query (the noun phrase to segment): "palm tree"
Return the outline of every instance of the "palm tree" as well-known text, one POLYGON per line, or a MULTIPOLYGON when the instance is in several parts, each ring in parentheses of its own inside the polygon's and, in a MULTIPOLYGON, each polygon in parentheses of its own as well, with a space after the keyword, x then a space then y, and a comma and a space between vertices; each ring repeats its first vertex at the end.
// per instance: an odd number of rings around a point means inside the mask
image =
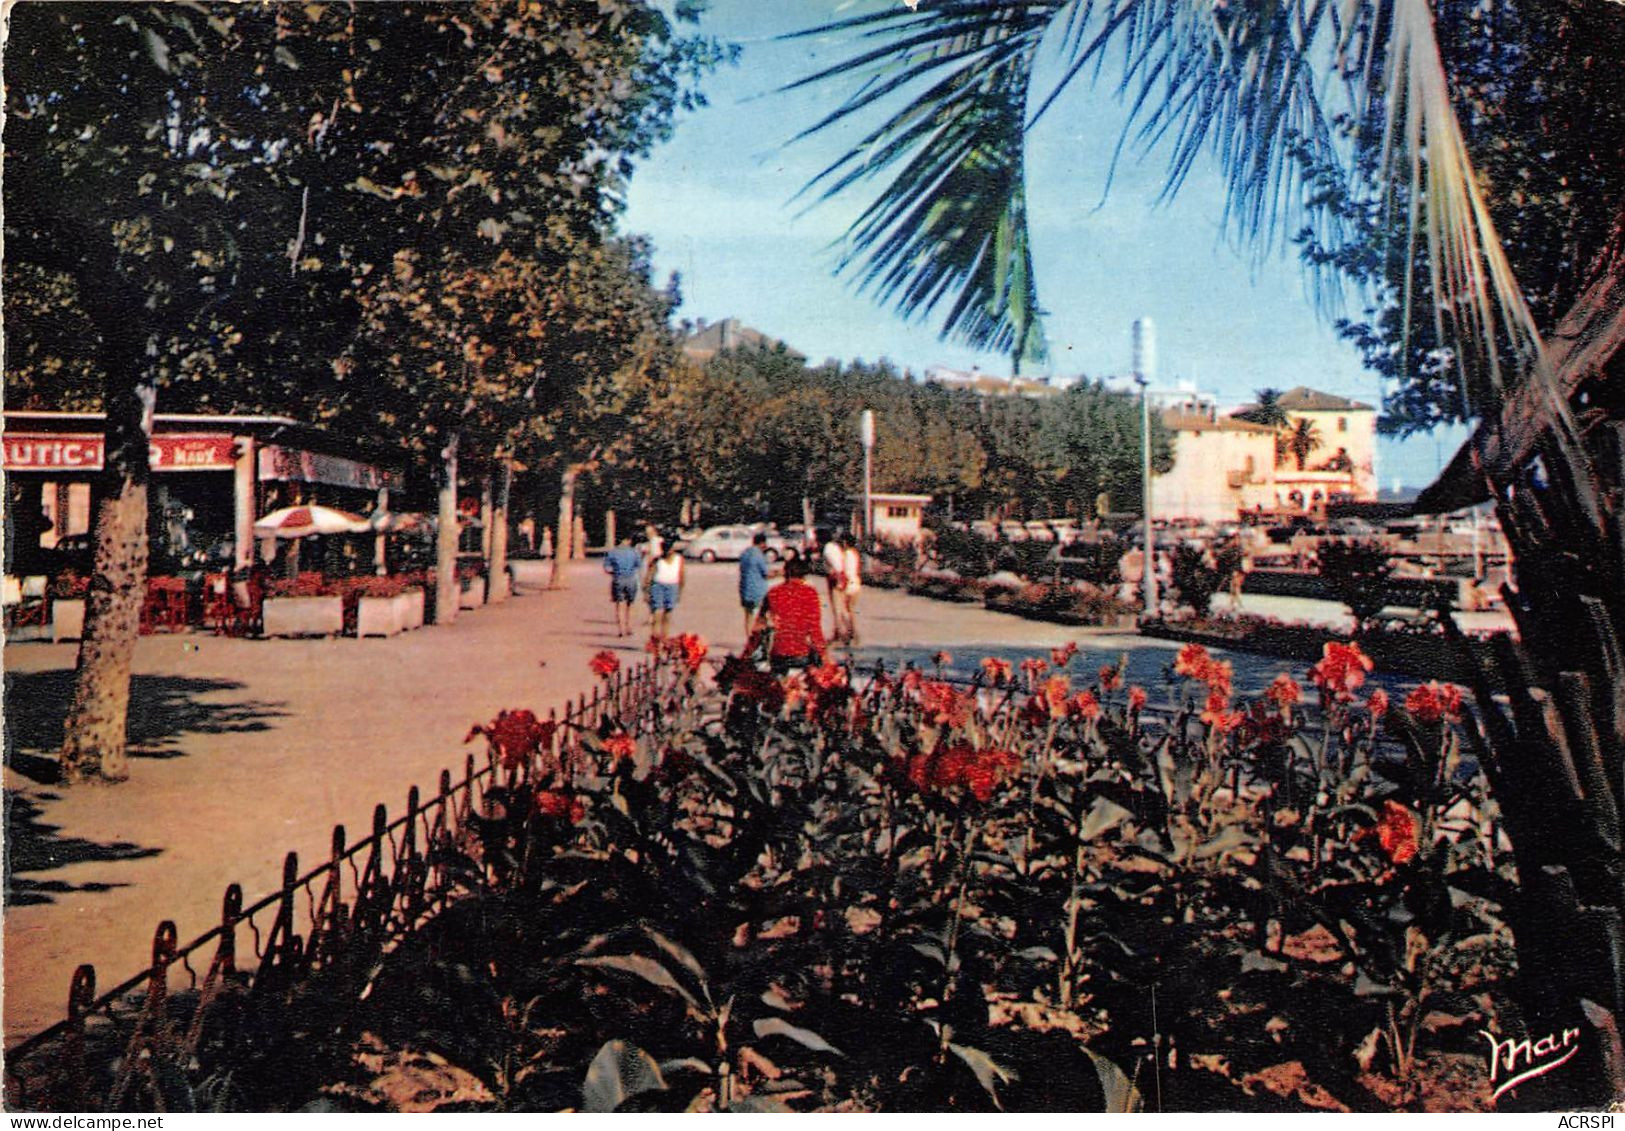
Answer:
POLYGON ((1302 471, 1310 454, 1323 446, 1323 440, 1319 430, 1313 422, 1307 418, 1298 418, 1285 437, 1287 450, 1296 461, 1297 470, 1302 471))
MULTIPOLYGON (((1522 884, 1513 918, 1530 1010, 1549 1022, 1586 999, 1595 1048, 1618 1050, 1625 999, 1612 971, 1625 967, 1625 783, 1617 755, 1625 744, 1625 505, 1616 489, 1625 475, 1625 412, 1617 398, 1592 395, 1625 361, 1625 177, 1616 159, 1602 175, 1609 230, 1566 261, 1568 305, 1538 326, 1492 219, 1488 185, 1468 152, 1430 7, 1450 0, 1281 0, 1267 4, 1164 0, 925 0, 877 5, 803 34, 849 40, 851 54, 795 85, 858 77, 856 89, 808 130, 880 116, 857 145, 807 186, 823 197, 880 185, 849 233, 843 271, 908 317, 945 312, 943 336, 1010 353, 1032 332, 1038 300, 1027 220, 1024 136, 1112 52, 1131 117, 1122 141, 1163 142, 1171 153, 1166 193, 1176 192, 1204 150, 1216 155, 1226 182, 1222 214, 1231 231, 1265 250, 1301 227, 1323 237, 1345 220, 1336 207, 1365 185, 1383 186, 1371 204, 1399 234, 1404 311, 1431 309, 1444 363, 1438 380, 1480 426, 1434 495, 1443 506, 1494 499, 1522 583, 1509 601, 1522 641, 1474 685, 1478 714, 1467 730, 1499 796, 1522 884), (1594 942, 1573 948, 1562 924, 1597 919, 1594 942), (1038 59, 1058 78, 1046 89, 1033 89, 1038 59), (1583 396, 1588 420, 1582 436, 1571 403, 1583 396), (1497 681, 1511 693, 1511 711, 1493 695, 1497 681)), ((1598 21, 1606 35, 1569 35, 1549 57, 1564 69, 1550 96, 1598 106, 1597 129, 1625 131, 1607 108, 1625 61, 1625 6, 1604 4, 1558 17, 1598 21)), ((1625 1096, 1625 1054, 1604 1052, 1605 1088, 1625 1096)))
POLYGON ((1280 390, 1266 387, 1255 391, 1256 403, 1233 414, 1238 419, 1278 429, 1286 428, 1291 422, 1291 418, 1280 402, 1282 394, 1280 390))

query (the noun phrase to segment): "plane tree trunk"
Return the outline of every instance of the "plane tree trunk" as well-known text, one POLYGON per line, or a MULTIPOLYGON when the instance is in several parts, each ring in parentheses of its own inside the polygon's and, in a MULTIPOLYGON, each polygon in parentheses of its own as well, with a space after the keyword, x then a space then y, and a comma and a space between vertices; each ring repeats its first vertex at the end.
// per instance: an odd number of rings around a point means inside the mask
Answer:
POLYGON ((147 529, 150 437, 156 394, 139 335, 126 311, 122 328, 105 330, 101 353, 107 378, 104 394, 107 422, 104 468, 96 481, 95 549, 73 693, 64 723, 61 769, 65 782, 122 781, 128 777, 127 728, 132 664, 146 584, 149 549, 147 529))
POLYGON ((438 499, 438 517, 436 551, 436 574, 434 624, 451 624, 457 618, 461 589, 456 569, 460 530, 457 506, 459 433, 454 432, 442 453, 438 499))

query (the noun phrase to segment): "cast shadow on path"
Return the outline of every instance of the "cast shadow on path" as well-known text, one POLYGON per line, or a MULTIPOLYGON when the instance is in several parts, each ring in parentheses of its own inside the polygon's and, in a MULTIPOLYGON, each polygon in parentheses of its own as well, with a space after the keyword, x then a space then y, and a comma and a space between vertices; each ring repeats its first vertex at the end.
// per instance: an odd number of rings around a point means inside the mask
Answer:
MULTIPOLYGON (((76 892, 101 892, 126 885, 96 881, 76 883, 34 877, 39 874, 74 864, 140 859, 157 855, 162 850, 123 842, 100 844, 79 838, 56 837, 58 828, 41 821, 42 812, 34 797, 8 792, 5 798, 5 901, 8 908, 54 902, 56 896, 76 892)), ((54 794, 41 794, 40 800, 56 799, 54 794)))
MULTIPOLYGON (((206 694, 243 689, 243 683, 226 680, 167 676, 139 675, 132 676, 128 731, 130 757, 164 759, 184 756, 181 740, 185 734, 227 734, 266 731, 272 726, 268 720, 284 717, 283 704, 249 700, 222 703, 201 701, 206 694)), ((5 763, 16 772, 42 785, 59 781, 56 754, 63 740, 63 724, 73 691, 74 671, 62 668, 38 673, 5 673, 5 763)))

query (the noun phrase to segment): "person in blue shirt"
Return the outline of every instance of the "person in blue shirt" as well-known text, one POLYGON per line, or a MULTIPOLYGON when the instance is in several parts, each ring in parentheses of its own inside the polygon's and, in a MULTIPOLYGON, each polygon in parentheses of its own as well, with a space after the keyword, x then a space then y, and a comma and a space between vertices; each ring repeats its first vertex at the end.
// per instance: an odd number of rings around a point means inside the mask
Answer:
POLYGON ((754 537, 752 545, 741 556, 739 564, 739 596, 744 611, 745 639, 749 640, 755 623, 765 601, 769 586, 770 565, 765 550, 767 539, 765 532, 757 532, 754 537))
POLYGON ((640 587, 639 580, 643 564, 641 556, 631 545, 630 536, 623 536, 615 547, 606 554, 604 561, 604 570, 611 576, 611 597, 616 616, 617 636, 623 637, 632 635, 632 607, 640 587))

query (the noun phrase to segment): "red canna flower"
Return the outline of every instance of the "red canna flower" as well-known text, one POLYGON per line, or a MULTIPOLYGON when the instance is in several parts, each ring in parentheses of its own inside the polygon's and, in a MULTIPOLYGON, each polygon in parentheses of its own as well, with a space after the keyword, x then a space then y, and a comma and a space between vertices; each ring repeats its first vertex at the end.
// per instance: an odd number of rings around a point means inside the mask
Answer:
POLYGON ((1198 680, 1205 680, 1208 666, 1212 661, 1206 649, 1201 644, 1191 643, 1182 648, 1176 657, 1174 668, 1175 674, 1198 680))
POLYGON ((933 790, 944 791, 960 787, 966 788, 979 801, 989 801, 997 784, 1014 776, 1020 767, 1020 759, 1012 752, 996 748, 975 749, 967 743, 960 742, 945 746, 940 744, 932 753, 917 753, 909 760, 908 779, 922 792, 933 790))
POLYGON ((1417 721, 1432 724, 1446 719, 1459 720, 1462 703, 1459 689, 1449 684, 1440 684, 1435 680, 1414 689, 1405 700, 1405 708, 1417 721))
POLYGON ((1323 645, 1323 658, 1310 670, 1310 675, 1324 696, 1343 702, 1351 701, 1353 693, 1364 683, 1366 674, 1373 669, 1373 662, 1355 643, 1348 644, 1332 641, 1323 645))
POLYGON ((1182 648, 1176 659, 1174 669, 1176 673, 1207 684, 1211 693, 1227 698, 1231 695, 1233 686, 1233 667, 1229 661, 1216 660, 1200 644, 1190 644, 1182 648))
POLYGON ((1116 664, 1102 666, 1097 673, 1099 686, 1103 692, 1111 692, 1121 687, 1123 680, 1122 671, 1116 664))
POLYGON ((1013 668, 1009 662, 998 658, 989 656, 982 659, 981 667, 991 685, 1002 686, 1011 678, 1013 668))
POLYGON ((603 748, 610 757, 612 761, 617 763, 634 757, 636 753, 636 742, 632 736, 622 731, 611 735, 603 740, 603 748))
POLYGON ((512 769, 536 753, 550 751, 557 725, 552 721, 542 722, 528 708, 515 711, 502 711, 490 724, 473 726, 463 741, 468 742, 478 735, 484 735, 505 769, 512 769))
POLYGON ((1282 671, 1265 691, 1265 698, 1284 710, 1298 704, 1302 698, 1302 687, 1288 674, 1282 671))
POLYGON ((938 667, 945 667, 951 665, 953 661, 952 655, 946 651, 938 651, 933 655, 932 660, 933 664, 938 667))
POLYGON ((1057 669, 1067 666, 1073 657, 1077 655, 1079 650, 1078 645, 1074 642, 1069 642, 1065 645, 1051 649, 1051 662, 1057 669))
POLYGON ((1096 697, 1092 692, 1085 690, 1073 697, 1067 705, 1069 714, 1086 722, 1093 722, 1101 716, 1101 707, 1096 697))
POLYGON ((1041 689, 1041 693, 1048 706, 1051 718, 1061 718, 1066 714, 1070 684, 1069 678, 1063 675, 1056 675, 1046 680, 1041 689))
POLYGON ((1380 688, 1372 691, 1367 701, 1367 708, 1372 718, 1377 719, 1383 717, 1389 711, 1390 703, 1388 694, 1380 688))
POLYGON ((904 672, 899 682, 900 687, 905 693, 917 691, 921 688, 924 678, 922 673, 917 669, 911 667, 904 672))
POLYGON ((1382 813, 1375 827, 1364 831, 1365 836, 1375 835, 1384 853, 1393 864, 1403 864, 1414 858, 1419 850, 1420 829, 1415 814, 1407 807, 1392 800, 1384 800, 1382 813))
POLYGON ((1029 687, 1036 688, 1037 682, 1049 668, 1048 662, 1033 656, 1020 662, 1020 669, 1027 682, 1029 687))
POLYGON ((602 678, 607 678, 619 670, 621 666, 619 658, 612 651, 604 650, 594 655, 589 661, 589 669, 595 674, 602 678))
POLYGON ((1441 685, 1439 692, 1442 706, 1446 717, 1454 721, 1459 721, 1462 710, 1462 704, 1461 689, 1454 685, 1446 683, 1441 685))
POLYGON ((704 638, 689 632, 665 640, 664 647, 665 653, 680 660, 692 671, 697 671, 708 653, 708 646, 704 638))
POLYGON ((1219 734, 1224 734, 1234 729, 1244 720, 1243 713, 1231 711, 1228 696, 1215 690, 1210 692, 1200 720, 1219 734))
POLYGON ((973 704, 972 696, 962 694, 949 684, 933 681, 924 683, 921 688, 920 704, 927 721, 937 726, 962 727, 969 721, 973 704))
POLYGON ((810 669, 809 676, 812 685, 821 690, 828 690, 832 688, 846 686, 849 678, 846 669, 838 664, 827 663, 815 669, 810 669))
POLYGON ((990 799, 997 784, 1014 776, 1020 767, 1020 758, 1010 751, 994 748, 987 748, 978 751, 963 770, 963 781, 978 801, 986 802, 990 799))
POLYGON ((543 817, 564 820, 571 824, 579 823, 585 815, 585 806, 582 800, 569 791, 546 789, 538 789, 534 796, 536 812, 543 817))
POLYGON ((1128 693, 1128 708, 1131 714, 1138 714, 1146 704, 1148 697, 1146 692, 1142 687, 1132 686, 1128 693))

